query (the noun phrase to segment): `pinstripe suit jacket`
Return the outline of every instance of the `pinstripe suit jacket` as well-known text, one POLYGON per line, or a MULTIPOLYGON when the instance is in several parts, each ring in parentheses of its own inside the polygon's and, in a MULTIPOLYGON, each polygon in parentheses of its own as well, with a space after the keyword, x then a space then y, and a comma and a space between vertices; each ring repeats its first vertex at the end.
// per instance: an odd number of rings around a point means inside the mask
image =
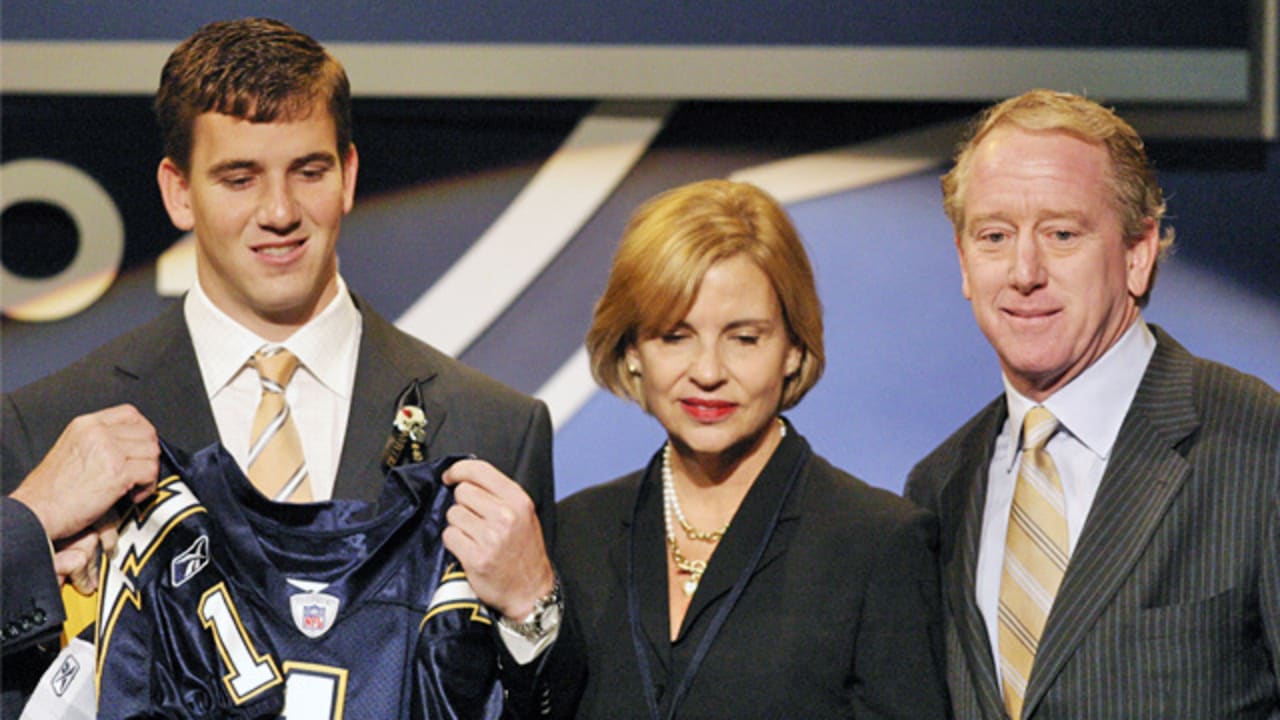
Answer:
MULTIPOLYGON (((382 487, 381 455, 400 392, 412 381, 419 380, 428 426, 428 457, 472 453, 486 460, 520 483, 535 501, 545 534, 555 528, 550 419, 547 407, 463 365, 401 331, 354 296, 363 319, 351 408, 333 497, 376 501, 382 487)), ((2 397, 3 417, 0 426, 0 476, 5 494, 11 492, 40 460, 73 417, 124 402, 133 403, 170 444, 192 452, 219 440, 180 301, 145 325, 107 344, 63 370, 2 397)), ((16 716, 21 702, 51 657, 48 639, 56 637, 64 615, 56 605, 43 614, 44 623, 26 623, 22 637, 0 638, 4 656, 0 717, 16 716)), ((3 567, 5 588, 20 586, 31 578, 53 575, 46 555, 33 557, 22 567, 3 567)), ((5 595, 5 613, 32 605, 31 601, 5 595)), ((532 678, 503 675, 524 682, 532 678)))
MULTIPOLYGON (((1163 331, 1153 327, 1158 344, 1119 434, 1096 497, 1048 620, 1027 687, 1025 718, 1280 718, 1280 395, 1258 379, 1193 356, 1163 331)), ((939 515, 946 623, 947 673, 955 716, 961 720, 1006 718, 986 628, 974 598, 975 571, 989 462, 1007 412, 1003 396, 991 403, 913 469, 905 493, 939 515)))

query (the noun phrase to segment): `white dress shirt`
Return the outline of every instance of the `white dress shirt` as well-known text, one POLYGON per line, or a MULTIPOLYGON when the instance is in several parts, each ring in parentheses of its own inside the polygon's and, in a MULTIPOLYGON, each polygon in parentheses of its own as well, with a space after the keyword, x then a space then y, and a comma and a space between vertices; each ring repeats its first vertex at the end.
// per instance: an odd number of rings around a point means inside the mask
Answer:
MULTIPOLYGON (((1100 484, 1117 436, 1155 348, 1155 338, 1140 317, 1110 350, 1069 383, 1040 404, 1056 416, 1061 425, 1045 447, 1057 468, 1063 487, 1070 548, 1073 553, 1100 484)), ((1016 391, 1005 376, 1008 417, 996 442, 989 471, 975 582, 975 601, 985 620, 999 681, 998 606, 1008 520, 1021 457, 1020 436, 1025 414, 1037 404, 1016 391)))
MULTIPOLYGON (((281 344, 299 358, 299 366, 285 392, 301 440, 314 500, 331 500, 345 436, 351 402, 363 320, 340 276, 337 295, 325 308, 281 344)), ((184 303, 184 313, 221 441, 233 458, 246 470, 252 423, 262 393, 258 373, 247 362, 258 349, 270 343, 237 323, 213 304, 196 280, 184 303)))

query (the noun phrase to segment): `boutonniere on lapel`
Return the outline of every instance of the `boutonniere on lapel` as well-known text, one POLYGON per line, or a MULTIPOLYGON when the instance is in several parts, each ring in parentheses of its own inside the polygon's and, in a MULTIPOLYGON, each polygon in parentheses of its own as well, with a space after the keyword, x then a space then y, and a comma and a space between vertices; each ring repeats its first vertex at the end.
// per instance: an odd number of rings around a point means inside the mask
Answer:
POLYGON ((401 394, 392 423, 392 429, 383 450, 382 461, 385 468, 390 468, 405 462, 420 463, 425 461, 425 443, 428 420, 421 406, 421 401, 417 381, 413 381, 401 394))

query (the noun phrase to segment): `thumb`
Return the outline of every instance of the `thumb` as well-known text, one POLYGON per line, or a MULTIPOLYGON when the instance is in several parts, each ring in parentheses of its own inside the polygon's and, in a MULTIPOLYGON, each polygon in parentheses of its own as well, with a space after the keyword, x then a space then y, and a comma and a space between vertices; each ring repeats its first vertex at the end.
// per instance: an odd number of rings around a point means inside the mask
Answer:
POLYGON ((70 581, 79 592, 86 595, 91 593, 97 588, 97 559, 99 544, 99 539, 96 533, 88 532, 71 543, 61 548, 54 556, 54 568, 60 582, 70 581))

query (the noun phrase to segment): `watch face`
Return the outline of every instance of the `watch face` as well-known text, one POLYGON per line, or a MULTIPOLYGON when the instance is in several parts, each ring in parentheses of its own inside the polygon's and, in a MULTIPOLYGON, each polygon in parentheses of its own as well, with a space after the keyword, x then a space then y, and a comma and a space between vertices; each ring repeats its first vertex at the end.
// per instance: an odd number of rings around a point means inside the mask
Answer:
POLYGON ((541 634, 544 634, 555 628, 560 624, 561 616, 561 607, 558 601, 549 605, 541 614, 537 621, 541 634))
POLYGON ((522 636, 531 641, 538 641, 560 625, 562 611, 560 595, 558 585, 552 592, 537 601, 533 610, 523 621, 516 622, 502 617, 499 622, 510 630, 522 636))

